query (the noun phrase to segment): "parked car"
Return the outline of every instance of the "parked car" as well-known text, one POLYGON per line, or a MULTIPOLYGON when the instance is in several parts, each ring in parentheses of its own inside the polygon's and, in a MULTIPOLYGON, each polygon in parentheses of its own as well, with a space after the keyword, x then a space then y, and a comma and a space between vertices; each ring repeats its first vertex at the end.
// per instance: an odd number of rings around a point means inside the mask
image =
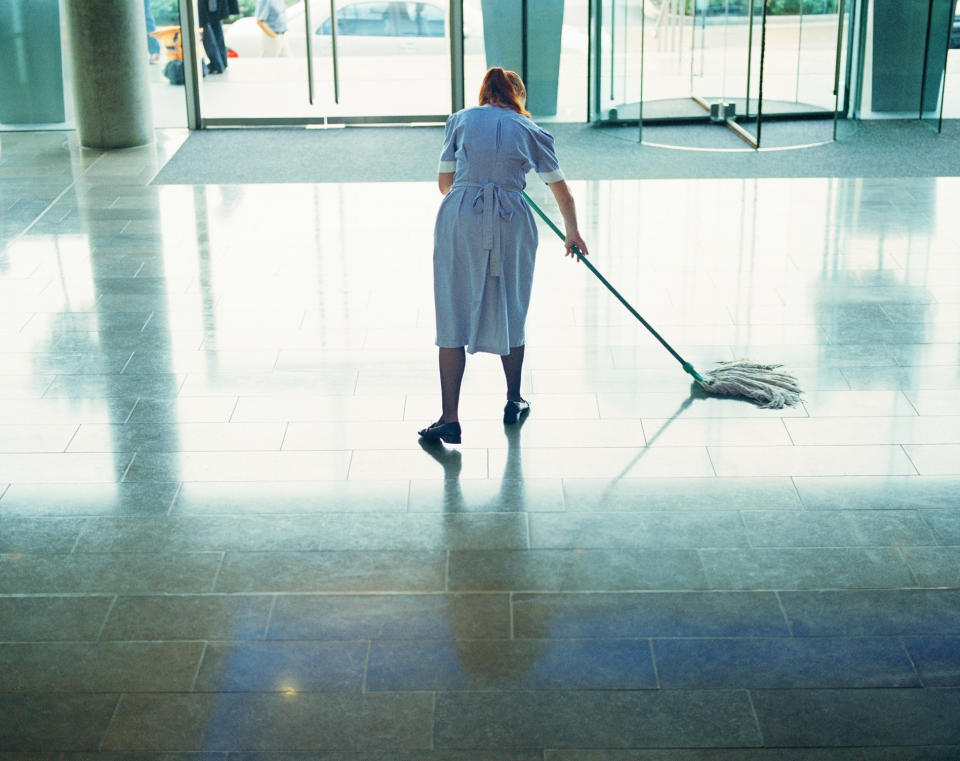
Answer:
MULTIPOLYGON (((447 3, 442 0, 340 0, 336 3, 338 55, 402 56, 411 55, 448 56, 448 36, 447 3)), ((260 56, 263 33, 253 17, 244 17, 223 28, 226 44, 239 58, 260 56)), ((314 55, 329 55, 332 49, 330 7, 328 0, 309 0, 311 27, 315 30, 311 45, 314 55)), ((287 42, 292 56, 306 56, 305 27, 305 1, 301 0, 287 9, 287 42)), ((479 48, 479 31, 483 25, 477 19, 464 19, 465 40, 476 40, 471 47, 479 48)))

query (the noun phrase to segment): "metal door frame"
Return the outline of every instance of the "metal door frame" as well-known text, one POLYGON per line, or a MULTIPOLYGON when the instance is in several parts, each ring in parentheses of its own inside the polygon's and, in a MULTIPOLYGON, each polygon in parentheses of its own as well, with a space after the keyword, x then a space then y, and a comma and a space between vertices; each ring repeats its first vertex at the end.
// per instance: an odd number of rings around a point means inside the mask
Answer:
MULTIPOLYGON (((181 29, 191 29, 191 34, 181 34, 183 51, 187 126, 191 130, 219 127, 246 126, 353 125, 428 123, 444 123, 450 114, 464 108, 464 79, 463 0, 449 0, 448 16, 450 33, 451 111, 445 114, 357 115, 286 117, 203 117, 200 95, 201 81, 199 66, 202 56, 197 44, 197 17, 194 0, 179 0, 180 6, 181 29)), ((309 103, 313 103, 313 59, 311 55, 310 18, 309 9, 305 6, 305 33, 307 37, 307 66, 306 83, 309 103)), ((336 92, 335 99, 340 100, 337 71, 338 59, 335 45, 332 51, 336 92)))

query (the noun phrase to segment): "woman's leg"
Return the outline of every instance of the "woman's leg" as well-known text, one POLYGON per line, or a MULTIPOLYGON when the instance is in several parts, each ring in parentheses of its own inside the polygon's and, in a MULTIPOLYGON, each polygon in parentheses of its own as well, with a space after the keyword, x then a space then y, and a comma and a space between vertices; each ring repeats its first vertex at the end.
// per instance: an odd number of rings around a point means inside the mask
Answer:
POLYGON ((510 401, 523 401, 520 393, 522 369, 525 347, 522 345, 516 347, 512 347, 508 355, 501 355, 501 359, 505 376, 507 388, 507 399, 510 401))
POLYGON ((446 423, 459 422, 458 411, 460 390, 465 367, 465 351, 463 347, 455 348, 441 348, 439 350, 439 366, 441 385, 442 407, 442 421, 446 423))

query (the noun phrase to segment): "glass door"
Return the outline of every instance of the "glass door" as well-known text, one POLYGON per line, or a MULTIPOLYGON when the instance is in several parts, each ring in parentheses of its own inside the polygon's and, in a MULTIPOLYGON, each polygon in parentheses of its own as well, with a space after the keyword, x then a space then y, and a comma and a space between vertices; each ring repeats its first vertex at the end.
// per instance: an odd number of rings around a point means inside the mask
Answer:
MULTIPOLYGON (((451 18, 450 0, 241 0, 241 14, 222 20, 223 40, 228 55, 222 73, 210 64, 216 56, 204 28, 199 49, 208 63, 208 72, 198 85, 200 108, 205 125, 314 122, 441 121, 452 111, 451 40, 459 35, 460 18, 451 18)), ((203 22, 202 9, 198 9, 198 21, 203 22)), ((211 0, 187 0, 206 4, 211 0)))
POLYGON ((769 136, 773 145, 813 143, 833 139, 833 116, 845 105, 852 0, 601 0, 595 5, 594 119, 605 121, 634 121, 642 115, 643 123, 660 124, 708 120, 728 127, 749 144, 758 148, 764 125, 803 116, 805 125, 795 123, 787 136, 779 125, 769 136), (810 117, 824 117, 822 122, 810 121, 810 117))
POLYGON ((955 7, 954 0, 929 0, 929 8, 925 56, 921 91, 920 118, 932 127, 935 131, 940 132, 942 124, 948 54, 954 36, 953 27, 955 15, 955 7))

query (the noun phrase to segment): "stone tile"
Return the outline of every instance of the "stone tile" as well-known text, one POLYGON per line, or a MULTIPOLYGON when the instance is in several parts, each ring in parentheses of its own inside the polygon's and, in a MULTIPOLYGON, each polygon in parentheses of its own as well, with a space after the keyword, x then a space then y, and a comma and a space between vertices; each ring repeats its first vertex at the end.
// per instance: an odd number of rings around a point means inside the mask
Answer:
POLYGON ((533 514, 529 516, 532 547, 540 549, 553 548, 618 548, 651 547, 673 549, 711 547, 747 547, 747 537, 739 515, 726 511, 696 513, 686 512, 619 513, 611 518, 603 514, 533 514))
POLYGON ((178 489, 178 483, 162 482, 158 483, 142 482, 137 483, 83 484, 12 484, 0 501, 0 510, 4 515, 65 516, 143 516, 166 515, 178 489))
POLYGON ((184 376, 158 372, 151 374, 87 374, 80 376, 59 375, 46 392, 43 398, 85 398, 99 396, 113 398, 170 399, 178 395, 184 376))
MULTIPOLYGON (((4 473, 5 478, 13 482, 22 482, 52 484, 77 483, 111 483, 121 481, 132 458, 132 453, 117 453, 108 454, 52 453, 22 454, 0 454, 0 472, 4 473)), ((160 479, 143 479, 144 480, 176 480, 178 479, 160 479)))
MULTIPOLYGON (((349 479, 363 481, 410 479, 428 479, 445 478, 481 479, 489 477, 488 454, 486 449, 446 449, 435 446, 428 451, 423 451, 418 443, 417 449, 403 450, 357 450, 352 453, 349 468, 349 479)), ((416 431, 411 427, 411 440, 416 431)), ((493 472, 501 472, 501 467, 493 472)))
POLYGON ((222 557, 221 553, 136 554, 130 553, 115 554, 27 555, 0 555, 0 594, 58 594, 81 593, 125 594, 160 593, 195 593, 211 591, 222 557))
POLYGON ((789 478, 703 478, 623 480, 585 479, 564 479, 563 486, 566 509, 572 512, 633 512, 693 510, 698 511, 741 510, 797 510, 801 504, 793 484, 789 478))
POLYGON ((589 748, 599 746, 628 748, 642 745, 649 747, 699 747, 705 745, 747 746, 760 744, 760 738, 745 692, 737 691, 568 691, 475 693, 467 692, 438 693, 436 708, 435 745, 440 748, 511 747, 589 748), (502 722, 502 716, 511 716, 511 722, 502 722))
POLYGON ((697 552, 689 549, 655 549, 565 549, 458 551, 450 552, 448 588, 452 590, 477 591, 589 591, 704 588, 708 585, 697 552))
POLYGON ((960 589, 892 589, 883 590, 780 592, 779 596, 793 632, 796 636, 853 636, 939 635, 960 634, 960 589))
POLYGON ((422 595, 398 594, 353 596, 343 595, 283 595, 277 598, 266 637, 271 640, 326 639, 470 639, 504 639, 510 636, 510 603, 506 594, 442 594, 422 595))
POLYGON ((960 637, 909 637, 904 639, 904 643, 925 686, 942 687, 960 687, 960 637))
POLYGON ((232 422, 311 421, 337 422, 372 421, 399 421, 403 420, 404 398, 402 394, 375 396, 283 396, 275 395, 254 397, 243 395, 239 398, 232 418, 232 422))
POLYGON ((428 640, 379 640, 372 644, 365 685, 368 690, 500 690, 519 689, 542 690, 629 690, 653 689, 658 686, 648 640, 480 640, 474 639, 428 640))
POLYGON ((330 690, 359 692, 362 685, 368 650, 368 642, 269 642, 207 643, 194 688, 198 691, 222 694, 228 692, 314 692, 330 690))
POLYGON ((168 518, 95 518, 88 519, 77 544, 77 552, 142 552, 153 551, 190 552, 211 550, 289 552, 330 551, 424 551, 454 549, 519 549, 527 546, 526 516, 509 513, 453 515, 413 514, 391 515, 359 513, 301 516, 175 516, 168 518))
MULTIPOLYGON (((350 461, 350 453, 341 451, 319 452, 183 452, 175 454, 161 453, 135 457, 124 476, 124 481, 134 482, 151 481, 192 481, 215 482, 240 481, 307 481, 342 480, 346 478, 350 461)), ((73 455, 77 457, 96 457, 99 455, 73 455)))
POLYGON ((803 446, 816 445, 867 445, 879 442, 902 444, 960 444, 960 416, 916 417, 838 417, 784 420, 785 425, 794 444, 803 446))
POLYGON ((39 597, 0 597, 0 642, 32 642, 66 640, 96 640, 113 601, 111 596, 58 597, 48 596, 39 597))
POLYGON ((409 483, 409 512, 481 513, 486 512, 556 512, 564 510, 564 498, 561 480, 557 478, 529 479, 524 478, 520 477, 505 477, 501 479, 474 479, 414 480, 409 483))
POLYGON ((409 487, 408 481, 348 482, 297 481, 293 482, 272 481, 268 482, 189 482, 183 484, 171 509, 172 515, 253 515, 286 514, 365 513, 389 514, 406 512, 409 487))
POLYGON ((429 694, 392 694, 300 693, 285 695, 246 693, 125 695, 103 743, 104 750, 179 749, 227 750, 240 747, 252 750, 304 750, 308 749, 381 750, 424 749, 429 747, 433 699, 429 694))
POLYGON ((860 509, 875 510, 883 509, 940 508, 950 506, 960 506, 960 477, 938 476, 846 477, 798 477, 794 479, 803 504, 808 510, 856 510, 860 509))
POLYGON ((185 452, 279 451, 283 440, 284 424, 192 423, 181 422, 169 424, 148 423, 116 425, 82 424, 71 441, 68 452, 185 452))
POLYGON ((702 549, 700 554, 710 586, 717 589, 820 589, 843 588, 884 588, 912 586, 913 580, 901 555, 893 548, 781 548, 777 549, 702 549))
POLYGON ((752 446, 730 447, 708 447, 709 455, 717 474, 722 477, 737 476, 801 476, 912 475, 918 472, 901 447, 877 444, 872 446, 831 446, 827 445, 784 447, 758 447, 752 446))
POLYGON ((64 452, 77 430, 77 425, 68 423, 57 425, 0 425, 0 452, 7 453, 41 453, 64 452))
POLYGON ((750 693, 765 743, 777 746, 876 746, 960 744, 960 725, 954 720, 960 710, 960 691, 927 688, 909 690, 887 689, 863 690, 761 690, 750 693))
MULTIPOLYGON (((918 511, 884 510, 878 511, 862 510, 858 511, 803 511, 786 513, 781 511, 744 513, 743 517, 750 543, 753 547, 823 547, 913 545, 936 544, 934 536, 918 511)), ((924 516, 934 511, 923 511, 924 516)))
POLYGON ((95 692, 143 692, 189 690, 200 663, 203 642, 174 643, 121 643, 82 644, 70 643, 14 644, 0 645, 0 692, 68 692, 72 693, 95 692))
MULTIPOLYGON (((903 392, 921 415, 934 416, 932 415, 945 416, 956 415, 960 414, 960 389, 953 387, 945 389, 908 390, 903 392)), ((955 356, 951 364, 957 364, 955 356)))
POLYGON ((785 636, 789 632, 775 595, 765 592, 652 592, 648 593, 531 594, 514 596, 514 631, 517 638, 609 638, 676 637, 760 637, 785 636))
POLYGON ((231 752, 227 761, 543 761, 543 753, 539 750, 479 750, 461 751, 420 749, 415 751, 335 752, 311 752, 307 753, 289 752, 272 753, 268 752, 231 752))
MULTIPOLYGON (((948 509, 926 510, 920 511, 921 516, 931 528, 938 543, 945 545, 960 545, 960 505, 948 509)), ((904 542, 904 544, 920 545, 922 542, 904 542)))
POLYGON ((924 746, 876 748, 867 748, 863 750, 865 761, 952 761, 957 758, 960 753, 960 745, 944 746, 924 746))
POLYGON ((955 587, 960 586, 960 545, 951 547, 906 547, 902 549, 905 558, 918 583, 922 586, 941 587, 955 587))
POLYGON ((544 754, 545 761, 786 761, 865 761, 863 749, 849 748, 812 748, 808 749, 794 748, 743 748, 725 749, 704 748, 700 749, 682 749, 660 750, 646 749, 624 750, 578 750, 574 751, 554 750, 546 750, 544 754))
POLYGON ((260 639, 265 635, 273 597, 265 595, 164 595, 149 596, 122 596, 116 599, 104 626, 101 640, 119 640, 148 641, 153 640, 237 640, 260 639))
POLYGON ((365 552, 339 551, 293 553, 277 552, 227 553, 217 579, 215 591, 221 593, 254 592, 420 592, 441 591, 445 588, 446 552, 365 552))
POLYGON ((736 639, 694 639, 653 640, 653 646, 658 678, 663 689, 731 689, 921 687, 921 681, 897 638, 780 638, 774 639, 740 638, 736 639))
MULTIPOLYGON (((527 478, 549 478, 558 476, 559 463, 563 462, 562 473, 565 478, 607 478, 703 477, 716 475, 705 448, 699 447, 628 448, 560 448, 523 449, 520 455, 518 467, 527 478)), ((511 455, 508 449, 490 449, 489 454, 489 473, 498 474, 505 470, 511 455)))
POLYGON ((0 399, 0 423, 11 425, 34 425, 39 424, 56 425, 118 422, 126 419, 136 403, 136 399, 110 400, 110 402, 98 397, 85 399, 0 399))
POLYGON ((18 516, 0 516, 0 553, 35 553, 39 552, 58 553, 68 553, 75 546, 83 521, 75 518, 18 516))
POLYGON ((960 475, 960 444, 907 444, 903 448, 918 471, 921 475, 960 475))
POLYGON ((21 753, 58 750, 97 751, 110 723, 119 699, 117 694, 84 694, 0 693, 0 747, 22 758, 21 753))
POLYGON ((166 424, 177 422, 208 423, 226 423, 231 421, 231 417, 237 404, 237 398, 233 396, 222 396, 220 397, 197 397, 193 398, 179 397, 175 399, 142 399, 137 402, 125 422, 129 424, 157 423, 166 424))

